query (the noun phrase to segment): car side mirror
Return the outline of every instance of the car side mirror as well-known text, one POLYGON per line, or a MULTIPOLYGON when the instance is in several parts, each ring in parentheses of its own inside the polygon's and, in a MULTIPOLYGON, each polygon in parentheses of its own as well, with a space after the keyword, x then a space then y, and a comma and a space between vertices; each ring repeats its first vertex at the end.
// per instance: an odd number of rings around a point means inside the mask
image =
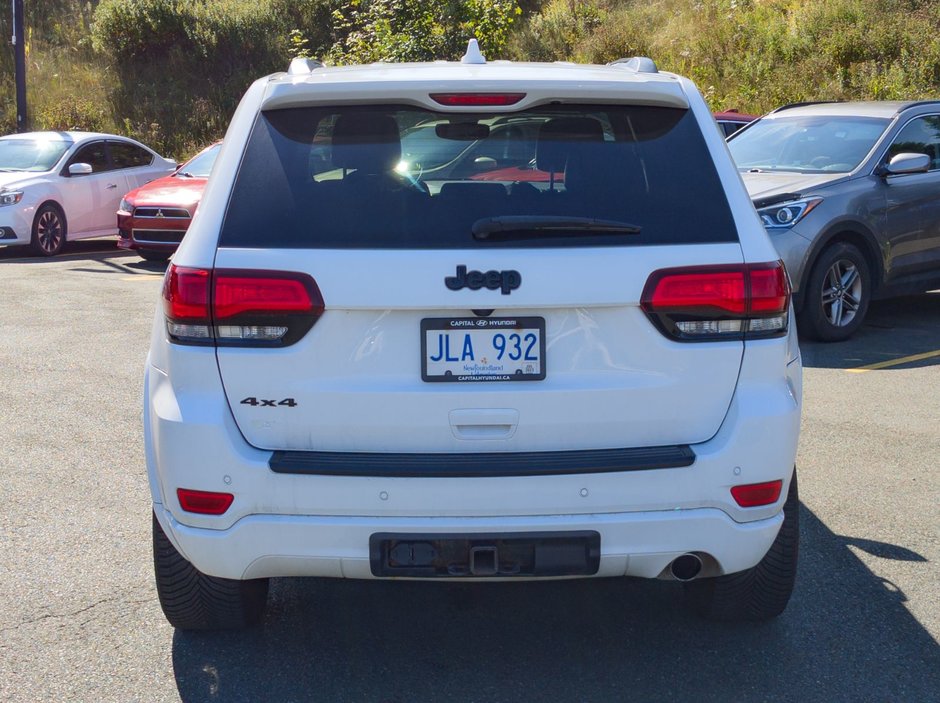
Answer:
POLYGON ((88 175, 93 173, 93 169, 91 165, 87 163, 79 162, 71 164, 68 168, 68 172, 70 176, 88 175))
POLYGON ((929 156, 925 154, 913 153, 899 153, 890 159, 890 160, 884 167, 883 171, 884 175, 896 175, 927 172, 931 164, 931 160, 929 156))

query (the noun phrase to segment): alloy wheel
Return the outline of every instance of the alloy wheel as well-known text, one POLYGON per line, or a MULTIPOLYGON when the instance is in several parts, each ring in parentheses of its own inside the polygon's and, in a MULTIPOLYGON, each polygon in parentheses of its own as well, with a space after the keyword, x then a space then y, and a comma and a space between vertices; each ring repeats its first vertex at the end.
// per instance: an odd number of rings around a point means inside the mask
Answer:
POLYGON ((855 317, 861 305, 863 292, 861 276, 855 263, 847 259, 839 259, 827 270, 821 294, 823 310, 830 324, 836 327, 844 327, 850 324, 855 317))
POLYGON ((37 239, 39 246, 43 252, 50 254, 57 252, 61 246, 63 237, 63 228, 61 219, 55 211, 50 209, 43 212, 40 216, 37 225, 37 239))

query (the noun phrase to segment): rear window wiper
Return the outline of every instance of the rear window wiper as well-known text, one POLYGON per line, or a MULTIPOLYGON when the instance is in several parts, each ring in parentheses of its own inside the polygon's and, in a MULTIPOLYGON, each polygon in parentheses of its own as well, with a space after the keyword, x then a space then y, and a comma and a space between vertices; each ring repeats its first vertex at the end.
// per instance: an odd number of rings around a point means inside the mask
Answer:
POLYGON ((501 216, 485 218, 476 221, 472 227, 472 235, 479 240, 528 236, 554 236, 575 233, 608 234, 640 234, 641 226, 620 221, 581 217, 530 215, 521 216, 501 216))

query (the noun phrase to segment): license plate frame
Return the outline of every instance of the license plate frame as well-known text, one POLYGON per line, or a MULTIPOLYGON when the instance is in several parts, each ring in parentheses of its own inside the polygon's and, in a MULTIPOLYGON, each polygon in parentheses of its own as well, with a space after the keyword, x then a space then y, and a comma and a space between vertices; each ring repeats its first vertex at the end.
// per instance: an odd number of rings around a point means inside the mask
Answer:
MULTIPOLYGON (((421 319, 421 377, 424 382, 460 383, 540 381, 546 379, 546 349, 545 318, 538 316, 511 316, 507 317, 447 317, 427 318, 421 319), (448 340, 453 335, 474 333, 475 338, 485 337, 487 332, 492 332, 491 341, 501 332, 506 334, 507 360, 520 363, 523 368, 504 373, 494 368, 473 373, 429 373, 429 332, 448 332, 448 340), (538 358, 534 360, 528 358, 532 353, 531 342, 528 337, 533 331, 537 333, 538 358), (518 335, 521 359, 510 359, 516 342, 510 335, 518 335), (525 370, 526 365, 535 367, 531 373, 525 370)), ((474 363, 486 367, 500 366, 501 359, 492 361, 485 355, 480 362, 473 358, 474 363)), ((465 363, 454 358, 453 363, 465 363)))

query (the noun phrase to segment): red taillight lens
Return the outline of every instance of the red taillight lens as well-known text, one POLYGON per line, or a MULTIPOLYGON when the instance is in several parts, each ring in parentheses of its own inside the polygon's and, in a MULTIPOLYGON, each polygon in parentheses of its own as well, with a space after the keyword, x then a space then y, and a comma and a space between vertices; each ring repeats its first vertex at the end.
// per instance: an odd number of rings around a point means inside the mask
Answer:
POLYGON ((214 280, 213 316, 216 321, 248 313, 273 314, 302 312, 311 314, 318 305, 322 314, 323 304, 312 278, 307 281, 289 274, 284 276, 267 275, 262 272, 233 273, 222 271, 217 271, 214 280), (315 304, 312 297, 319 297, 315 304))
POLYGON ((645 292, 643 302, 646 309, 659 311, 680 310, 684 312, 691 312, 699 310, 703 312, 728 312, 742 315, 746 310, 746 279, 744 270, 719 270, 714 272, 704 269, 699 271, 662 271, 660 277, 656 280, 648 299, 645 292))
POLYGON ((430 98, 440 104, 448 106, 507 106, 516 104, 525 97, 525 93, 438 93, 430 94, 430 98))
POLYGON ((740 507, 755 507, 773 504, 779 499, 781 493, 783 481, 781 479, 769 482, 735 486, 731 488, 731 493, 734 499, 740 507))
POLYGON ((184 511, 201 514, 212 515, 221 515, 227 511, 234 499, 233 494, 202 491, 182 488, 177 488, 177 494, 180 505, 184 511))
POLYGON ((166 274, 163 287, 164 309, 167 317, 176 320, 193 320, 209 322, 209 285, 211 277, 209 270, 180 267, 171 264, 166 274))
POLYGON ((211 280, 211 270, 178 267, 171 264, 165 275, 163 290, 164 309, 168 336, 173 341, 189 344, 212 344, 212 332, 209 299, 211 280))
POLYGON ((316 282, 307 273, 220 269, 216 270, 184 268, 171 265, 167 272, 163 292, 168 335, 172 341, 187 344, 251 346, 286 346, 302 338, 324 311, 323 299, 316 282))
POLYGON ((755 313, 779 314, 788 312, 790 291, 786 272, 782 264, 778 263, 750 267, 750 283, 751 293, 750 312, 755 313))
POLYGON ((683 341, 766 337, 783 335, 787 332, 789 309, 789 284, 782 262, 762 264, 740 264, 724 266, 705 266, 658 270, 647 281, 641 301, 643 309, 660 329, 670 336, 683 341))

